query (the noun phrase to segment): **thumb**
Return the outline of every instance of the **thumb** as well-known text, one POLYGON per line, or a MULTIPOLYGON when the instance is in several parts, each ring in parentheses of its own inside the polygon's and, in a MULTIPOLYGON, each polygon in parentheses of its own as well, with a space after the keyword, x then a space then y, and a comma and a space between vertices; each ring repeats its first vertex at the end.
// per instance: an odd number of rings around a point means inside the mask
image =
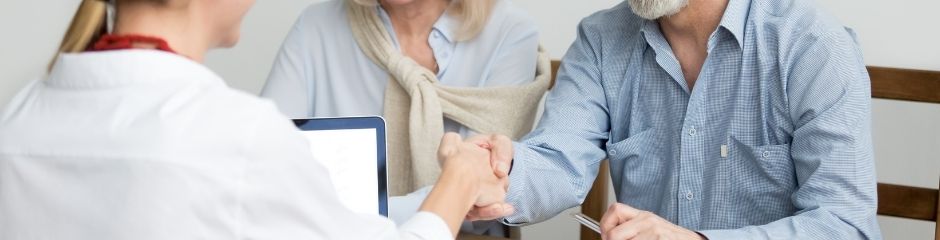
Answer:
POLYGON ((452 155, 456 152, 459 145, 462 141, 462 137, 458 134, 452 132, 448 132, 443 135, 439 148, 438 152, 439 156, 442 160, 447 157, 452 155))
POLYGON ((494 135, 491 139, 491 164, 497 177, 503 178, 508 176, 513 159, 513 145, 512 140, 505 136, 501 135, 494 135))

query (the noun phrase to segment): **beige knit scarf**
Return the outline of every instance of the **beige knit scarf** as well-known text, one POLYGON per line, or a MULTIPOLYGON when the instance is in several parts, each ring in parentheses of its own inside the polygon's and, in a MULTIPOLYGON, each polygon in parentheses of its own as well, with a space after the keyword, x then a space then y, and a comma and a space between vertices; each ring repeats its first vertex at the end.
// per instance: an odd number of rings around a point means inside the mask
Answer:
POLYGON ((403 195, 436 182, 440 172, 436 151, 443 133, 443 118, 448 118, 479 133, 499 133, 518 139, 531 130, 539 102, 550 85, 550 61, 543 49, 539 49, 535 81, 522 86, 482 88, 447 87, 439 84, 435 74, 404 55, 396 48, 375 8, 347 2, 347 15, 352 31, 360 49, 375 63, 391 75, 386 89, 384 103, 384 116, 387 120, 389 187, 389 193, 393 196, 403 195))

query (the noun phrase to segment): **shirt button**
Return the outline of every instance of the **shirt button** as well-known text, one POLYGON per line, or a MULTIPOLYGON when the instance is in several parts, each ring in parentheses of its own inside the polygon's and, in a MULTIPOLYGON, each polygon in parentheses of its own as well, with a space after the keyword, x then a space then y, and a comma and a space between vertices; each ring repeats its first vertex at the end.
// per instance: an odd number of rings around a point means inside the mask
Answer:
POLYGON ((608 152, 610 156, 614 156, 617 155, 617 151, 615 150, 609 150, 608 152))
POLYGON ((440 33, 437 32, 433 32, 435 33, 431 36, 435 39, 438 39, 440 37, 440 33))
POLYGON ((688 193, 687 191, 686 198, 688 200, 692 200, 694 199, 694 195, 690 190, 688 193))
POLYGON ((765 151, 763 152, 762 153, 762 157, 765 158, 769 158, 771 154, 769 151, 765 151))
POLYGON ((695 136, 697 134, 697 130, 693 127, 691 127, 689 131, 689 135, 691 136, 695 136))

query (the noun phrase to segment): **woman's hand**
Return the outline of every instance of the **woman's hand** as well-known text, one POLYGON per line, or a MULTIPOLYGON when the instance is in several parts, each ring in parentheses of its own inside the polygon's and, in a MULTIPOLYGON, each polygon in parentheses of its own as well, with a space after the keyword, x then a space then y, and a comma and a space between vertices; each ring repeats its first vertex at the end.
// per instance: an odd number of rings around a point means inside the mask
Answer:
POLYGON ((500 178, 495 175, 490 164, 490 151, 476 144, 464 141, 457 133, 446 133, 442 139, 438 152, 439 159, 442 169, 440 177, 419 210, 436 214, 444 220, 455 235, 470 210, 476 206, 485 206, 496 214, 509 215, 514 209, 505 203, 506 187, 505 179, 500 178))
POLYGON ((452 169, 459 171, 466 171, 470 173, 470 177, 476 180, 479 184, 478 193, 473 206, 477 207, 490 206, 496 204, 492 210, 501 210, 500 213, 507 211, 512 211, 511 207, 504 203, 509 179, 497 177, 491 164, 491 150, 485 145, 475 142, 462 140, 461 136, 455 133, 447 133, 443 138, 438 153, 442 168, 442 172, 452 169))

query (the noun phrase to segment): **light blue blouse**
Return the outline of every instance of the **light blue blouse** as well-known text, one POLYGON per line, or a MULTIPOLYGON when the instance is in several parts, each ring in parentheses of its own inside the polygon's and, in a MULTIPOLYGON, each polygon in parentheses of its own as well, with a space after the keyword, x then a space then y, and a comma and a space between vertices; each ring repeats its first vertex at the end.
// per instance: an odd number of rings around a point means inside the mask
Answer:
MULTIPOLYGON (((366 56, 359 48, 348 24, 345 7, 348 2, 341 0, 335 0, 313 5, 304 11, 285 40, 261 96, 274 100, 283 113, 292 118, 383 115, 384 92, 390 76, 366 56)), ((460 20, 447 12, 438 19, 428 40, 439 67, 438 77, 443 85, 465 87, 483 87, 519 85, 532 81, 535 75, 538 41, 537 27, 531 17, 507 0, 498 0, 487 23, 479 36, 467 41, 456 41, 460 20)), ((380 6, 376 8, 398 48, 397 39, 387 14, 380 6)), ((468 135, 470 131, 454 122, 445 120, 445 130, 468 135)))

